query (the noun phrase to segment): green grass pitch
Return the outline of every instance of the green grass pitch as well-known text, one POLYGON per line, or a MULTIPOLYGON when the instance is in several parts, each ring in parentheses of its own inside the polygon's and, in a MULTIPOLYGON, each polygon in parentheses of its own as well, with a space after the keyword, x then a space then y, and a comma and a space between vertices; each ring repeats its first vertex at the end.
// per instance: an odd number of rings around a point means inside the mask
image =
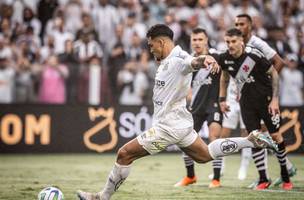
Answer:
MULTIPOLYGON (((291 179, 295 186, 294 191, 283 191, 278 188, 274 188, 264 191, 255 191, 246 188, 252 181, 256 179, 257 173, 252 161, 249 169, 248 178, 244 181, 240 181, 236 179, 240 159, 239 154, 225 158, 225 170, 221 182, 223 187, 215 189, 208 189, 209 181, 207 177, 211 172, 211 163, 205 164, 196 164, 196 172, 198 176, 198 181, 196 184, 182 188, 176 188, 172 186, 185 175, 185 171, 183 161, 180 154, 161 154, 137 160, 133 165, 131 173, 127 180, 120 188, 118 192, 113 196, 112 200, 161 200, 165 199, 176 200, 182 200, 233 199, 291 199, 293 200, 304 199, 304 155, 293 155, 289 156, 290 160, 295 164, 298 169, 297 175, 291 179)), ((0 155, 0 200, 35 200, 40 190, 47 186, 55 186, 60 188, 64 194, 66 200, 76 200, 75 190, 79 189, 87 191, 99 191, 105 182, 107 176, 112 167, 115 160, 115 154, 71 154, 7 155, 0 155)), ((270 156, 268 164, 271 178, 274 179, 279 175, 279 168, 277 160, 274 156, 270 156)))

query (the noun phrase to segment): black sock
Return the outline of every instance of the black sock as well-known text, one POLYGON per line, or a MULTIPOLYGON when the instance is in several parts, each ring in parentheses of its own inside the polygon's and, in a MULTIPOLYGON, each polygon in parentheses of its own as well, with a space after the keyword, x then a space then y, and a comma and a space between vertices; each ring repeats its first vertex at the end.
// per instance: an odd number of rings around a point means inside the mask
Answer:
POLYGON ((278 147, 279 151, 275 153, 277 157, 280 164, 281 172, 281 176, 283 181, 286 182, 290 182, 289 176, 286 163, 286 156, 285 143, 283 142, 279 144, 278 143, 278 147))
POLYGON ((183 154, 183 157, 184 161, 187 171, 187 176, 191 178, 193 178, 195 176, 194 167, 194 161, 191 159, 193 158, 191 158, 185 154, 183 154))
POLYGON ((219 182, 220 178, 220 174, 222 166, 222 158, 218 158, 220 159, 216 159, 212 161, 213 171, 214 176, 213 178, 214 180, 218 180, 219 182))
POLYGON ((259 183, 268 182, 268 180, 266 172, 266 163, 265 156, 267 152, 267 150, 266 149, 262 149, 252 148, 252 157, 253 159, 259 174, 259 183))

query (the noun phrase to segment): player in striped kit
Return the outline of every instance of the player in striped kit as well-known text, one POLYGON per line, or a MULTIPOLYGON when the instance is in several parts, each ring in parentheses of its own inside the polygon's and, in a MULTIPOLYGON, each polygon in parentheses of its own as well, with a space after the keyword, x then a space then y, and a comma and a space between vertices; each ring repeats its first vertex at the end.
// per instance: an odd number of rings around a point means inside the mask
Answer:
MULTIPOLYGON (((199 132, 204 122, 207 121, 208 126, 209 130, 209 141, 211 142, 220 136, 221 127, 222 119, 222 114, 219 107, 218 103, 219 87, 219 82, 220 74, 213 74, 208 72, 210 71, 205 69, 201 69, 193 73, 192 83, 192 87, 190 109, 194 122, 194 128, 196 132, 199 132)), ((193 55, 197 57, 201 55, 209 55, 213 57, 217 60, 218 54, 215 49, 209 49, 208 42, 208 38, 207 34, 205 30, 201 28, 197 28, 192 31, 191 38, 191 45, 194 52, 193 55)), ((187 171, 187 175, 174 185, 177 186, 186 186, 193 183, 197 181, 194 170, 194 160, 183 152, 183 157, 187 171)), ((209 189, 210 188, 220 187, 220 172, 222 164, 222 158, 212 160, 213 174, 212 181, 209 185, 209 189)))
MULTIPOLYGON (((284 65, 282 58, 278 55, 276 51, 271 48, 267 43, 260 38, 252 34, 252 20, 250 16, 246 14, 241 14, 236 17, 235 22, 235 27, 241 31, 243 35, 246 46, 251 46, 256 48, 260 50, 264 55, 273 65, 275 69, 279 72, 284 65)), ((252 184, 251 188, 260 189, 265 189, 270 186, 271 182, 267 174, 267 150, 263 149, 252 149, 252 157, 258 170, 259 174, 259 181, 252 184)), ((286 160, 286 164, 288 169, 289 176, 294 176, 296 173, 296 169, 293 165, 285 155, 283 156, 284 153, 281 155, 276 154, 278 158, 282 157, 286 160)), ((281 178, 279 178, 274 181, 274 185, 279 185, 283 182, 281 178)), ((268 133, 267 128, 262 124, 262 130, 266 133, 268 133)), ((285 153, 285 145, 282 143, 284 151, 285 153)))

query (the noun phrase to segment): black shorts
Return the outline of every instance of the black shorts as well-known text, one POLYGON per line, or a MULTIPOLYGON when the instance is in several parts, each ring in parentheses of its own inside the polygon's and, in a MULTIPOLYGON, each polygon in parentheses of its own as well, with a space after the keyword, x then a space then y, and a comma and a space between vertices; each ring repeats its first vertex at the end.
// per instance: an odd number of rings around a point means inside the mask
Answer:
POLYGON ((223 117, 219 107, 218 103, 214 103, 213 105, 206 109, 206 112, 192 114, 194 122, 194 127, 195 131, 199 132, 205 120, 206 122, 207 120, 208 126, 213 122, 215 122, 221 125, 222 125, 222 123, 223 117))
POLYGON ((268 111, 268 106, 271 100, 267 100, 267 97, 264 98, 254 102, 252 101, 253 102, 246 101, 248 102, 241 101, 240 104, 242 117, 247 130, 249 133, 254 130, 260 130, 261 128, 261 120, 263 120, 270 134, 278 132, 281 124, 281 119, 279 114, 275 115, 277 116, 272 116, 268 111))

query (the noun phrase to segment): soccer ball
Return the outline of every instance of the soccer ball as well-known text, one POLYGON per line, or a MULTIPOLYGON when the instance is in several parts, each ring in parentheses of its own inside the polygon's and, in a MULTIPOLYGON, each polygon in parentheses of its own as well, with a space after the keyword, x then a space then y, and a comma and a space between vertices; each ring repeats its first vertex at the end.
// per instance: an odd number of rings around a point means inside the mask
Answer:
POLYGON ((47 187, 40 191, 40 193, 38 195, 38 200, 64 200, 64 196, 63 194, 58 188, 54 187, 47 187))

